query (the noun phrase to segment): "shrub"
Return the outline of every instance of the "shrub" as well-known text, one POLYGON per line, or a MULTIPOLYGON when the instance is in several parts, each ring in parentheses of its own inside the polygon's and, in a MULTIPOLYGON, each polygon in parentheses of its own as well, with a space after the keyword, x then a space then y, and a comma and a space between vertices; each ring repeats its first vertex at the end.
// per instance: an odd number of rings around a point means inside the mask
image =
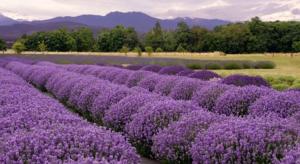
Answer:
POLYGON ((170 75, 174 75, 182 71, 188 70, 184 67, 182 66, 165 66, 167 67, 164 67, 157 73, 161 74, 170 75))
POLYGON ((221 64, 213 63, 207 63, 204 68, 206 69, 215 70, 221 69, 223 68, 219 65, 221 64))
POLYGON ((5 150, 0 156, 0 161, 10 163, 63 163, 70 160, 75 161, 82 158, 89 158, 93 160, 93 162, 114 163, 133 163, 138 164, 140 160, 134 149, 130 145, 122 136, 99 128, 85 127, 74 127, 69 126, 65 127, 56 127, 52 129, 42 130, 35 130, 29 133, 19 133, 3 144, 2 150, 5 150), (110 146, 103 146, 108 145, 110 146))
POLYGON ((149 153, 152 143, 152 136, 158 133, 159 130, 165 128, 171 123, 178 120, 182 114, 184 114, 196 110, 200 110, 202 109, 184 101, 167 100, 163 101, 151 102, 147 104, 140 108, 138 113, 134 114, 132 117, 132 121, 125 126, 125 131, 128 135, 129 139, 133 142, 133 144, 138 146, 138 149, 143 155, 145 151, 149 153))
POLYGON ((164 78, 165 77, 156 74, 154 75, 152 75, 145 78, 138 83, 138 86, 147 90, 151 92, 154 91, 155 87, 160 80, 164 78))
POLYGON ((148 65, 143 67, 139 70, 141 70, 153 72, 158 72, 163 68, 161 66, 155 65, 148 65))
POLYGON ((205 160, 205 163, 273 163, 274 158, 280 160, 283 156, 285 149, 290 148, 295 145, 299 137, 297 130, 293 127, 289 126, 288 120, 283 120, 276 118, 265 118, 253 119, 242 119, 238 118, 234 119, 230 119, 223 122, 215 124, 209 127, 206 133, 199 133, 195 140, 195 142, 192 147, 191 152, 193 160, 193 163, 201 163, 205 160))
POLYGON ((285 90, 289 88, 289 85, 285 84, 276 84, 272 86, 273 88, 279 91, 281 91, 285 90))
POLYGON ((241 86, 253 85, 260 86, 265 86, 269 87, 269 86, 268 82, 261 77, 260 76, 256 76, 254 77, 245 75, 241 75, 235 74, 237 75, 232 75, 228 76, 222 80, 222 83, 230 85, 241 86))
POLYGON ((137 53, 139 55, 137 56, 142 56, 142 51, 140 47, 135 47, 133 51, 137 53))
POLYGON ((108 81, 100 81, 93 85, 89 85, 84 88, 83 89, 79 96, 77 104, 77 108, 81 110, 81 112, 86 112, 90 111, 96 98, 98 97, 98 95, 106 93, 110 91, 111 90, 110 88, 112 87, 108 81))
POLYGON ((193 111, 190 113, 184 115, 176 122, 170 124, 169 127, 162 130, 159 133, 153 137, 153 143, 152 150, 157 158, 164 160, 169 161, 169 163, 191 163, 191 159, 190 150, 192 143, 198 133, 203 133, 214 123, 219 122, 225 119, 225 117, 208 112, 201 110, 193 111))
POLYGON ((130 65, 126 67, 127 69, 132 70, 139 70, 145 66, 143 65, 130 65))
POLYGON ((215 83, 217 84, 213 84, 205 86, 197 90, 196 91, 193 96, 192 99, 193 102, 198 105, 211 111, 215 105, 216 101, 223 93, 229 89, 233 88, 232 86, 221 84, 215 83))
POLYGON ((232 70, 235 69, 242 69, 242 66, 238 63, 234 62, 236 63, 231 62, 233 63, 228 63, 224 64, 224 69, 232 70))
POLYGON ((211 71, 205 70, 201 70, 203 71, 198 71, 193 73, 188 76, 188 77, 193 78, 194 78, 207 81, 208 80, 215 78, 220 78, 222 77, 217 74, 211 71))
POLYGON ((187 76, 195 72, 192 70, 183 70, 185 71, 181 71, 175 75, 179 76, 187 76))
POLYGON ((172 90, 175 86, 181 79, 181 77, 175 76, 166 76, 166 77, 160 80, 155 87, 154 92, 164 96, 168 96, 171 92, 172 90))
POLYGON ((104 124, 108 127, 112 128, 116 131, 123 131, 125 124, 130 122, 131 120, 131 116, 137 112, 139 108, 148 102, 153 102, 159 100, 163 100, 167 98, 165 98, 155 94, 138 93, 133 95, 129 95, 114 105, 108 110, 105 113, 104 119, 104 124))
POLYGON ((159 47, 159 48, 156 49, 155 52, 163 52, 163 49, 159 47))
POLYGON ((272 91, 271 89, 263 88, 252 86, 246 86, 248 87, 244 87, 240 88, 241 87, 233 88, 228 90, 217 99, 215 107, 214 106, 213 111, 218 113, 221 114, 239 116, 243 116, 248 115, 250 105, 256 101, 258 99, 263 96, 270 94, 272 91))
POLYGON ((300 144, 296 145, 298 146, 294 146, 296 147, 290 150, 285 153, 284 157, 281 162, 283 164, 295 164, 299 163, 300 159, 300 144))
POLYGON ((188 64, 187 67, 188 68, 195 70, 200 69, 202 69, 202 65, 201 64, 191 63, 193 64, 188 64))
POLYGON ((74 87, 72 87, 72 89, 70 93, 70 96, 69 96, 67 104, 70 106, 75 107, 77 107, 77 102, 79 102, 80 95, 84 89, 88 87, 90 85, 94 85, 98 82, 99 82, 98 79, 92 80, 88 78, 84 79, 82 79, 82 80, 76 83, 74 87), (90 84, 88 85, 86 84, 90 84))
POLYGON ((148 46, 149 47, 145 47, 145 51, 147 52, 148 56, 151 56, 153 52, 153 48, 148 46))
POLYGON ((290 92, 275 92, 267 96, 262 97, 250 106, 249 111, 251 115, 256 116, 261 116, 265 115, 269 113, 274 113, 278 115, 280 117, 285 118, 290 117, 297 112, 300 112, 300 93, 298 92, 288 91, 290 92))
POLYGON ((154 74, 152 72, 144 71, 137 71, 133 73, 129 76, 127 81, 126 84, 128 87, 132 87, 137 86, 139 82, 145 78, 150 76, 154 74))
POLYGON ((26 48, 23 42, 24 41, 17 41, 13 44, 12 49, 18 54, 22 53, 25 49, 26 51, 26 48))
POLYGON ((94 120, 95 121, 99 123, 103 123, 103 118, 105 114, 106 111, 109 110, 112 105, 116 104, 120 101, 127 96, 132 94, 136 92, 132 91, 125 87, 121 86, 112 86, 114 87, 110 87, 107 91, 102 93, 97 96, 92 105, 91 111, 90 111, 94 120))
POLYGON ((129 77, 133 72, 132 71, 124 70, 120 70, 120 73, 117 75, 116 76, 112 82, 118 84, 125 84, 127 81, 129 77))
POLYGON ((275 63, 274 63, 270 61, 259 61, 255 63, 254 68, 259 69, 274 69, 276 67, 275 63))
POLYGON ((175 85, 170 94, 171 97, 176 100, 191 100, 192 97, 195 91, 200 88, 204 86, 206 84, 202 81, 193 79, 184 79, 180 81, 175 85))

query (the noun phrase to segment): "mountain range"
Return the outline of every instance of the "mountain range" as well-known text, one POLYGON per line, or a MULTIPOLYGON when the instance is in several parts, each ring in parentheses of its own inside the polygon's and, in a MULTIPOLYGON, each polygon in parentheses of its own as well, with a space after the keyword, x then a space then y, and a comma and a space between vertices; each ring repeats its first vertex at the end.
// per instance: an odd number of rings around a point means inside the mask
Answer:
POLYGON ((57 29, 62 27, 70 29, 81 27, 89 27, 95 32, 103 28, 112 28, 120 24, 126 27, 133 27, 140 33, 144 33, 150 30, 158 20, 164 29, 175 29, 177 25, 180 21, 184 21, 190 26, 200 26, 204 27, 208 29, 212 29, 217 26, 226 24, 230 23, 229 21, 216 19, 189 18, 187 17, 183 18, 167 19, 162 19, 156 18, 140 12, 129 12, 125 13, 121 12, 112 12, 104 16, 96 15, 84 15, 73 17, 68 16, 66 17, 58 17, 46 20, 30 21, 23 21, 15 20, 0 14, 0 36, 7 41, 11 42, 15 40, 24 34, 30 34, 34 32, 43 31, 49 31, 57 29))

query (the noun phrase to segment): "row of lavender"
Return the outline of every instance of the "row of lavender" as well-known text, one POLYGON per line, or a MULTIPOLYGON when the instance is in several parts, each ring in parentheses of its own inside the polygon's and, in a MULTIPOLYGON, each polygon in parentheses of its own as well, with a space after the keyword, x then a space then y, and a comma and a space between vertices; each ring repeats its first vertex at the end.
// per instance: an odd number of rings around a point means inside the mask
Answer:
MULTIPOLYGON (((249 117, 245 118, 232 117, 211 113, 202 108, 196 106, 191 102, 174 100, 168 97, 164 97, 147 91, 138 87, 128 88, 124 86, 113 84, 107 81, 98 79, 93 76, 86 76, 73 73, 51 66, 37 66, 23 65, 20 63, 9 63, 6 67, 21 75, 25 79, 39 87, 44 87, 53 94, 60 100, 74 107, 81 113, 112 128, 117 131, 121 131, 141 150, 146 151, 143 153, 153 153, 156 158, 185 163, 191 162, 192 158, 194 163, 211 163, 215 162, 219 163, 234 162, 232 163, 255 162, 267 163, 272 162, 282 162, 287 163, 299 160, 299 154, 297 154, 297 145, 299 142, 299 111, 299 93, 295 92, 290 92, 282 93, 273 91, 267 88, 251 87, 239 88, 241 87, 226 86, 225 93, 219 89, 223 84, 214 83, 210 85, 202 81, 197 81, 201 87, 197 87, 197 92, 202 91, 204 97, 198 96, 208 102, 214 102, 215 97, 227 97, 233 91, 235 96, 229 96, 228 110, 232 108, 235 112, 234 113, 242 114, 247 113, 249 106, 260 97, 284 96, 286 94, 290 94, 294 96, 298 96, 298 101, 292 103, 291 109, 289 99, 285 99, 277 105, 284 105, 282 111, 288 111, 293 109, 288 119, 278 118, 278 116, 270 115, 262 119, 249 117), (240 109, 241 113, 234 110, 240 109)), ((269 108, 265 109, 265 113, 269 113, 269 109, 277 107, 275 100, 269 108)), ((280 114, 283 112, 274 110, 272 113, 280 114)), ((86 68, 86 72, 93 71, 86 68)), ((109 71, 108 69, 102 72, 109 71)))
POLYGON ((126 140, 123 136, 104 128, 94 126, 69 111, 56 100, 44 95, 34 88, 21 78, 15 74, 1 68, 0 71, 0 157, 0 163, 104 163, 140 163, 140 159, 135 150, 126 140))
MULTIPOLYGON (((233 78, 238 76, 232 76, 220 81, 204 81, 187 77, 173 76, 156 74, 156 73, 145 71, 134 71, 111 67, 103 67, 86 65, 82 66, 78 65, 69 65, 65 66, 57 66, 63 68, 64 68, 70 71, 80 73, 86 75, 92 75, 101 79, 107 80, 116 84, 125 85, 129 87, 140 87, 163 96, 169 96, 176 100, 192 100, 192 102, 215 113, 228 115, 243 116, 249 115, 260 116, 264 114, 275 113, 284 118, 289 117, 300 111, 300 93, 295 91, 285 92, 278 92, 267 87, 265 82, 258 78, 245 77, 246 81, 261 84, 261 87, 253 86, 237 87, 233 85, 224 84, 224 81, 237 81, 233 78)), ((46 63, 38 63, 42 65, 46 63)))

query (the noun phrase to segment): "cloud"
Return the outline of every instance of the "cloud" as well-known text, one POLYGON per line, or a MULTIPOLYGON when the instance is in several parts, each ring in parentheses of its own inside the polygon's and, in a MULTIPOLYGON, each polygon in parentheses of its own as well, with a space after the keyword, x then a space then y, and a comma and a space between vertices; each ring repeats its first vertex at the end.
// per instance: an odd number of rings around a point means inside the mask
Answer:
POLYGON ((300 15, 300 5, 299 0, 263 0, 265 1, 257 0, 217 0, 213 1, 209 0, 150 0, 152 1, 144 0, 84 0, 28 0, 24 1, 16 0, 1 0, 3 1, 0 5, 0 12, 6 15, 16 18, 39 19, 45 19, 60 16, 73 16, 87 14, 104 15, 112 11, 121 11, 125 12, 130 11, 141 11, 156 17, 164 18, 185 17, 215 18, 236 21, 243 20, 247 20, 255 16, 259 16, 264 19, 271 20, 277 19, 286 20, 298 20, 300 15))

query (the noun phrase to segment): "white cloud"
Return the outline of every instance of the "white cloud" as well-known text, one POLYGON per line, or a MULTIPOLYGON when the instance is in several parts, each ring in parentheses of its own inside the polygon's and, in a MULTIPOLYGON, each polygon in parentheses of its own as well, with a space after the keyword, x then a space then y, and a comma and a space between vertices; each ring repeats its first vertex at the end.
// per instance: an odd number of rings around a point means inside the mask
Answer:
POLYGON ((213 1, 209 0, 183 0, 153 0, 149 1, 143 0, 66 0, 28 0, 24 1, 18 0, 1 0, 0 7, 0 12, 6 15, 14 18, 29 19, 45 19, 60 16, 73 16, 87 14, 104 15, 112 11, 140 11, 158 17, 162 18, 183 17, 187 16, 191 17, 212 18, 216 18, 236 21, 237 20, 246 20, 255 16, 259 16, 267 20, 274 20, 278 19, 283 20, 298 20, 300 15, 300 0, 263 0, 265 1, 257 0, 217 0, 213 1))

